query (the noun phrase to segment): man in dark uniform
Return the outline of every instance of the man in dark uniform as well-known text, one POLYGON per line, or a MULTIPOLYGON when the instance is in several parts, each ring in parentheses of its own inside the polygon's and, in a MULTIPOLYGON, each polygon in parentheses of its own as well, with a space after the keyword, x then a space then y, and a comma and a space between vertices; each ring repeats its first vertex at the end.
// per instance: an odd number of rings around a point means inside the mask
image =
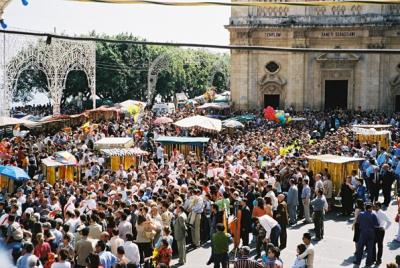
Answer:
POLYGON ((248 246, 249 242, 249 234, 251 231, 252 219, 249 207, 247 205, 247 200, 248 199, 244 198, 240 200, 240 205, 239 209, 241 210, 241 220, 240 229, 241 227, 240 235, 242 239, 243 245, 244 246, 248 246))
POLYGON ((378 219, 374 213, 372 213, 372 203, 366 203, 366 210, 360 213, 357 219, 358 223, 359 223, 360 233, 359 241, 357 243, 355 261, 352 262, 357 265, 360 265, 363 253, 364 247, 367 246, 367 255, 366 266, 371 266, 374 261, 374 254, 375 232, 375 228, 379 227, 378 219))
POLYGON ((280 244, 279 248, 282 249, 286 248, 287 239, 287 235, 288 215, 288 210, 287 205, 285 201, 285 195, 283 194, 279 194, 278 197, 278 204, 276 212, 274 214, 276 220, 279 224, 281 228, 280 239, 280 244))
POLYGON ((388 164, 383 164, 380 176, 380 183, 381 185, 384 198, 384 204, 387 208, 389 206, 391 199, 391 192, 393 183, 395 180, 395 175, 394 173, 388 164))

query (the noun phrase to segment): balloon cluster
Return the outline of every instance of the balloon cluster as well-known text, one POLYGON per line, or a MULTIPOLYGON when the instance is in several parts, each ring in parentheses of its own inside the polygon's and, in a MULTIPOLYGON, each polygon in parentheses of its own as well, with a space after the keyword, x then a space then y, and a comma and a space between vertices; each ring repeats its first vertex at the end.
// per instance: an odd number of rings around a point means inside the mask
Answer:
POLYGON ((264 109, 263 113, 266 120, 274 121, 281 124, 282 125, 286 125, 286 124, 291 122, 292 120, 292 119, 289 114, 281 110, 275 110, 273 107, 269 106, 264 109))
MULTIPOLYGON (((2 19, 1 15, 4 11, 5 7, 13 0, 7 0, 2 2, 5 2, 1 8, 0 9, 0 25, 2 29, 6 29, 8 27, 6 23, 5 24, 3 17, 2 19)), ((25 6, 27 6, 29 4, 28 0, 21 0, 22 4, 25 6)))
POLYGON ((134 104, 136 105, 133 105, 129 106, 127 110, 130 115, 134 118, 134 122, 137 123, 139 115, 140 115, 141 108, 140 105, 134 104))

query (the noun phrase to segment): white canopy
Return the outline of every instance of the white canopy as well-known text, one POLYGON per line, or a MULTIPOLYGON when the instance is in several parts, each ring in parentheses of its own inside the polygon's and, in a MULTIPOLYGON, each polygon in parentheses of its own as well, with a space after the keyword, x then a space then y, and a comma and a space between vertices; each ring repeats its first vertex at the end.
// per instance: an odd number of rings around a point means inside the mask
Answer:
POLYGON ((115 138, 104 138, 100 140, 95 142, 95 147, 98 149, 103 149, 122 148, 129 148, 133 146, 134 144, 134 140, 131 138, 117 137, 113 137, 115 138))
POLYGON ((325 155, 317 155, 307 156, 307 159, 314 160, 318 160, 324 162, 331 163, 340 164, 357 161, 362 161, 365 159, 363 158, 347 157, 343 156, 327 154, 323 154, 325 155))
POLYGON ((211 118, 197 115, 180 120, 174 123, 177 126, 183 128, 198 128, 204 131, 213 132, 220 132, 222 128, 222 125, 221 120, 211 118))
POLYGON ((14 125, 18 125, 18 124, 22 125, 27 124, 31 124, 35 123, 28 120, 19 119, 10 117, 8 117, 2 116, 4 117, 0 117, 0 127, 5 126, 14 125))

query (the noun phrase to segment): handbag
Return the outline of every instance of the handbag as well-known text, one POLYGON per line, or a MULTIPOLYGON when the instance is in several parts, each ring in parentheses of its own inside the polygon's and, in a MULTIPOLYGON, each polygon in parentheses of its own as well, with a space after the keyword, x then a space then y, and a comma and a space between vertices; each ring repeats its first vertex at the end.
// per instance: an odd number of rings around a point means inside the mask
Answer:
POLYGON ((397 214, 395 218, 395 222, 397 222, 397 224, 400 220, 400 214, 397 214))

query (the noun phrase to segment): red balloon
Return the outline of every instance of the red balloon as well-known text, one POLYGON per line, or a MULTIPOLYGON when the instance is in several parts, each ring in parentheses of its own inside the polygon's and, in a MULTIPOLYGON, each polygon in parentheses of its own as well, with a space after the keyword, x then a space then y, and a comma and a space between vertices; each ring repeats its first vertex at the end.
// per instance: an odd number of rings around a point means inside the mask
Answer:
POLYGON ((264 118, 268 120, 274 120, 276 118, 275 113, 275 111, 273 107, 269 106, 266 108, 265 108, 263 112, 264 112, 264 118))

